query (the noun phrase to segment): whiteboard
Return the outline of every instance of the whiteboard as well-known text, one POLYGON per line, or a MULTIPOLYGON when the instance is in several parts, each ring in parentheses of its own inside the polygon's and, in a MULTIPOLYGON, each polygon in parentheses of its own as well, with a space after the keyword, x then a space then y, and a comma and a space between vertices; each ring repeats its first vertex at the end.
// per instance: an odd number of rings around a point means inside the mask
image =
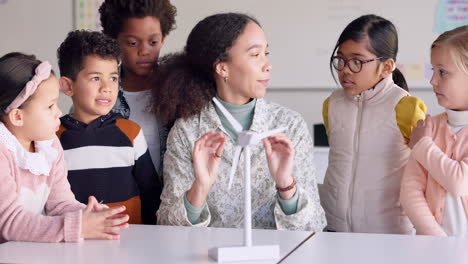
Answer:
POLYGON ((179 0, 170 0, 178 8, 177 27, 166 39, 162 54, 181 50, 184 46, 189 33, 196 23, 208 15, 221 12, 243 12, 253 16, 258 19, 267 35, 271 52, 270 56, 273 67, 271 83, 271 88, 316 88, 320 89, 337 87, 329 70, 329 59, 334 46, 340 34, 347 24, 361 15, 371 13, 379 15, 393 22, 397 28, 399 35, 399 52, 397 58, 397 64, 404 74, 411 88, 425 88, 430 87, 429 80, 432 73, 430 64, 429 49, 431 44, 439 34, 433 31, 437 28, 446 29, 452 26, 441 11, 446 11, 447 6, 453 3, 459 9, 451 10, 459 14, 457 23, 467 24, 468 0, 321 0, 232 0, 199 0, 195 1, 179 0))

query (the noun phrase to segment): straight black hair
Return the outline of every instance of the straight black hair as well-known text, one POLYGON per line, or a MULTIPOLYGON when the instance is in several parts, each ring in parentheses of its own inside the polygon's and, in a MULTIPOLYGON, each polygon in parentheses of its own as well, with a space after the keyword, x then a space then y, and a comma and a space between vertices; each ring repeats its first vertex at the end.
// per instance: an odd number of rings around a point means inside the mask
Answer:
MULTIPOLYGON (((398 35, 395 26, 388 20, 376 15, 370 14, 368 15, 364 15, 354 20, 349 24, 347 26, 341 34, 333 50, 330 60, 330 70, 335 81, 337 81, 332 65, 332 59, 339 46, 348 40, 352 40, 358 42, 368 38, 370 43, 368 50, 382 59, 379 60, 384 61, 391 58, 396 62, 396 58, 398 51, 398 35)), ((394 83, 408 92, 408 85, 402 73, 396 68, 392 74, 394 83)))

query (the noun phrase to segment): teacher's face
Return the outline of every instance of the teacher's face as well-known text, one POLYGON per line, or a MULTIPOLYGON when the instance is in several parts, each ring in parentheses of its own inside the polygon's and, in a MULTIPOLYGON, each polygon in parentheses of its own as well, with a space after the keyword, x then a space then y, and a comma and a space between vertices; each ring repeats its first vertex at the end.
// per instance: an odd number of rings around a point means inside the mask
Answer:
POLYGON ((268 45, 265 34, 260 26, 253 22, 249 22, 232 46, 228 51, 228 60, 220 63, 218 74, 222 80, 223 86, 218 92, 222 99, 233 104, 244 104, 248 102, 253 98, 260 98, 264 97, 270 78, 270 72, 272 68, 268 58, 268 45), (223 77, 227 77, 225 83, 223 77))

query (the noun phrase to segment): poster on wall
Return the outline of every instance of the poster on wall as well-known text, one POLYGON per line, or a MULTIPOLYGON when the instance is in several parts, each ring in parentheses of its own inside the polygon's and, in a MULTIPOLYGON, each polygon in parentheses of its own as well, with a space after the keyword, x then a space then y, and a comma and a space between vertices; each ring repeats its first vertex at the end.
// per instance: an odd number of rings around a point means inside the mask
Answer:
POLYGON ((104 0, 74 0, 74 29, 84 29, 96 31, 101 31, 102 29, 101 24, 100 26, 99 12, 98 10, 104 0))
POLYGON ((436 8, 435 19, 434 32, 438 33, 442 33, 460 26, 467 25, 468 23, 468 0, 439 0, 436 8))

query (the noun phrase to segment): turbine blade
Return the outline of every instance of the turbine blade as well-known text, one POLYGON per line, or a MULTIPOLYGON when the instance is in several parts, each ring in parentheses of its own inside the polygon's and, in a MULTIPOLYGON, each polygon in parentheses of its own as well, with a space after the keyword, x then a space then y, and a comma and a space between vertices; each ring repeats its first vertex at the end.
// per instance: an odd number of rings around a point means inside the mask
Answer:
POLYGON ((230 173, 229 179, 228 190, 230 190, 232 183, 233 179, 237 166, 240 156, 241 152, 240 154, 242 148, 239 146, 238 145, 235 149, 235 153, 233 158, 233 162, 230 173))
POLYGON ((264 138, 280 133, 286 130, 287 128, 285 127, 281 127, 283 128, 280 128, 265 132, 256 134, 255 136, 258 141, 262 140, 264 138))
POLYGON ((241 125, 218 100, 214 96, 213 101, 216 105, 221 111, 226 118, 236 131, 238 133, 239 133, 244 130, 243 129, 241 125))

